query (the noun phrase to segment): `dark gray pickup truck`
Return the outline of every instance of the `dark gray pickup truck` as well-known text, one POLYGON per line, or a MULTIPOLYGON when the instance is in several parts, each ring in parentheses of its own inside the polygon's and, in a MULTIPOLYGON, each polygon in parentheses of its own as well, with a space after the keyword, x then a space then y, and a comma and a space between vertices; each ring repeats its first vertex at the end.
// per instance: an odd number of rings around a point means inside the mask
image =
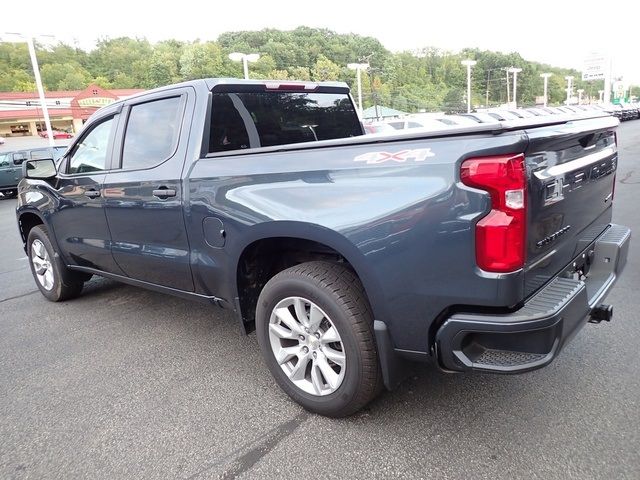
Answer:
POLYGON ((630 229, 611 223, 617 160, 616 119, 608 116, 555 116, 432 131, 413 130, 391 135, 365 135, 346 85, 228 80, 200 80, 148 92, 108 106, 96 113, 73 142, 57 168, 51 160, 26 161, 19 189, 18 224, 37 286, 50 301, 76 297, 92 274, 213 304, 235 311, 242 330, 255 332, 266 363, 278 384, 306 409, 333 417, 354 413, 385 387, 392 389, 402 380, 408 361, 428 361, 446 371, 525 372, 549 364, 582 325, 611 319, 612 308, 602 302, 626 263, 630 229))

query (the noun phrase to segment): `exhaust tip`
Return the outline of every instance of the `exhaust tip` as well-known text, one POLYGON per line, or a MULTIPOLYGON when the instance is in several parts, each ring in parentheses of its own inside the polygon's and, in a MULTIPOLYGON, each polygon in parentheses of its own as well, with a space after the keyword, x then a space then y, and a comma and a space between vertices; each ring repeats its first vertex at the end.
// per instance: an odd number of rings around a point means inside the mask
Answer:
POLYGON ((590 316, 589 323, 599 323, 603 321, 610 322, 612 318, 613 314, 613 306, 608 304, 600 304, 592 309, 590 316))

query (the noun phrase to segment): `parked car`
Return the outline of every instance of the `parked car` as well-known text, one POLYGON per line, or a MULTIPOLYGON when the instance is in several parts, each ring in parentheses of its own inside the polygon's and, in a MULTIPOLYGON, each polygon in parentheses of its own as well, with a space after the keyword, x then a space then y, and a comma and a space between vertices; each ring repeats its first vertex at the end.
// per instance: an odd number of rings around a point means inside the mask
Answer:
POLYGON ((5 197, 14 197, 17 193, 17 186, 22 176, 22 163, 26 160, 52 159, 57 163, 66 149, 66 146, 55 146, 54 148, 46 147, 6 152, 0 153, 0 193, 5 197))
POLYGON ((497 123, 500 121, 496 117, 483 112, 472 112, 474 113, 462 114, 462 116, 470 118, 480 123, 497 123))
MULTIPOLYGON (((93 114, 65 154, 57 170, 53 160, 26 160, 26 177, 19 184, 17 221, 36 286, 47 299, 58 302, 80 295, 85 281, 95 275, 231 309, 243 333, 254 330, 267 367, 286 394, 310 411, 339 418, 363 408, 384 386, 394 389, 408 372, 407 361, 430 362, 447 372, 523 373, 548 365, 586 323, 612 319, 612 307, 602 303, 626 264, 631 230, 611 223, 617 159, 616 119, 597 112, 562 123, 559 119, 524 119, 505 128, 498 124, 477 124, 430 131, 416 127, 389 137, 365 135, 347 85, 207 79, 157 89, 110 104, 93 114)), ((93 298, 82 307, 89 320, 93 298)))
POLYGON ((442 130, 454 123, 449 124, 432 117, 423 117, 419 118, 411 117, 405 117, 405 118, 396 120, 388 121, 388 124, 397 130, 412 129, 416 128, 421 129, 442 130))
POLYGON ((4 138, 0 136, 0 145, 3 145, 5 143, 5 139, 4 138))
POLYGON ((371 123, 366 123, 363 125, 366 133, 370 134, 391 133, 395 132, 397 130, 387 123, 383 122, 375 122, 371 123))
MULTIPOLYGON (((52 135, 54 139, 67 139, 74 138, 72 134, 68 132, 56 130, 52 130, 52 135)), ((48 134, 46 130, 42 131, 38 134, 43 138, 48 138, 48 134)))

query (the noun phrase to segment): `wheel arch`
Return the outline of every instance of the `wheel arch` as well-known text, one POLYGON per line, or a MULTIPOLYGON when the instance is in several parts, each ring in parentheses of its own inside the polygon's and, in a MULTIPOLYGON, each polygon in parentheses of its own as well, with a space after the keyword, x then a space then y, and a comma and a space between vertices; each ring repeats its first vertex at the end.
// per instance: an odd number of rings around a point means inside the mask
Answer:
POLYGON ((244 275, 243 270, 246 266, 254 265, 259 268, 264 268, 264 263, 250 263, 251 256, 256 254, 264 259, 265 253, 274 258, 277 253, 294 253, 287 260, 273 268, 268 268, 262 278, 263 282, 258 282, 254 287, 253 296, 257 302, 257 296, 268 279, 280 271, 302 262, 323 259, 331 259, 348 264, 353 270, 361 282, 375 318, 384 318, 381 290, 377 277, 361 251, 345 236, 335 231, 319 225, 289 221, 255 225, 252 229, 245 242, 237 248, 235 266, 230 283, 235 286, 234 306, 245 331, 252 331, 253 312, 247 309, 248 305, 246 295, 247 284, 243 284, 244 275), (305 252, 310 255, 300 255, 305 252))

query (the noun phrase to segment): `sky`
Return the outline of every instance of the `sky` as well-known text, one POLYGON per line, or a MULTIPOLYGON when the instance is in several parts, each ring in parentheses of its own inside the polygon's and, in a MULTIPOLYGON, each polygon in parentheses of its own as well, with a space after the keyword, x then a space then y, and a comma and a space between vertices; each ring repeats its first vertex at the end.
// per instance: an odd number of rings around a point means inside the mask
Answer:
POLYGON ((375 37, 387 48, 393 51, 408 50, 431 46, 453 51, 468 47, 508 52, 516 51, 526 59, 547 63, 556 66, 582 69, 584 59, 592 52, 601 52, 611 56, 614 76, 624 76, 625 82, 640 84, 640 53, 638 32, 640 28, 640 2, 598 2, 570 0, 546 0, 512 1, 494 0, 472 1, 449 0, 444 2, 384 0, 362 2, 328 0, 308 1, 246 0, 233 1, 182 0, 133 1, 109 0, 92 2, 72 0, 56 1, 32 0, 28 3, 10 2, 2 8, 0 19, 0 36, 7 32, 53 35, 54 39, 90 48, 98 38, 123 36, 144 37, 153 42, 169 38, 188 41, 201 40, 215 40, 222 32, 242 30, 259 30, 265 28, 292 29, 301 25, 325 28, 341 33, 353 33, 375 37))

